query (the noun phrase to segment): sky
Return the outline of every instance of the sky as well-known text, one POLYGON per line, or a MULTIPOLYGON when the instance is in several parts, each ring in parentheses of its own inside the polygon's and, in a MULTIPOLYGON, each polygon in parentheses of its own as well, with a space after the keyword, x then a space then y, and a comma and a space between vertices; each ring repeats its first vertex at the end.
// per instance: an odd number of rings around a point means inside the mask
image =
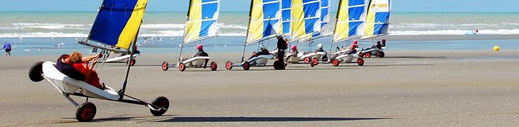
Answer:
MULTIPOLYGON (((519 0, 491 0, 493 1, 485 0, 393 0, 392 3, 394 12, 519 12, 519 0)), ((0 0, 1 4, 0 7, 0 11, 96 11, 103 0, 0 0)), ((147 11, 187 11, 188 0, 149 0, 147 11)), ((250 0, 221 0, 221 10, 224 12, 247 12, 250 4, 250 0)), ((332 8, 337 8, 337 4, 339 0, 332 0, 332 8)))

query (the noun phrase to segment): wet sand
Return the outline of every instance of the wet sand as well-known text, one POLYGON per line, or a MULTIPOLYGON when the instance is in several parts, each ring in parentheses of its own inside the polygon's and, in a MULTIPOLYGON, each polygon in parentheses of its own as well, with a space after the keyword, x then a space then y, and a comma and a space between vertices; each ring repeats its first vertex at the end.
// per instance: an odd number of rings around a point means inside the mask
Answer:
MULTIPOLYGON (((160 64, 165 60, 174 63, 177 54, 158 54, 144 55, 138 58, 136 66, 132 68, 127 94, 146 100, 151 100, 159 96, 167 96, 171 103, 170 110, 162 117, 153 117, 147 107, 92 99, 98 109, 94 122, 78 123, 75 118, 76 108, 66 100, 45 81, 34 83, 29 80, 27 74, 29 67, 37 61, 46 60, 54 61, 57 56, 30 56, 0 57, 0 126, 471 126, 516 126, 519 122, 519 51, 504 51, 500 52, 482 51, 387 51, 387 58, 366 58, 366 65, 361 67, 354 64, 343 64, 336 68, 326 63, 312 69, 307 65, 289 65, 286 71, 274 71, 272 67, 254 68, 247 72, 237 67, 231 71, 224 69, 225 60, 239 61, 239 54, 211 54, 219 64, 219 71, 213 72, 208 70, 188 68, 185 73, 173 68, 165 72, 161 70, 160 64)), ((107 85, 118 88, 122 82, 125 64, 104 64, 99 76, 107 85)), ((83 102, 84 98, 75 98, 78 102, 83 102)))

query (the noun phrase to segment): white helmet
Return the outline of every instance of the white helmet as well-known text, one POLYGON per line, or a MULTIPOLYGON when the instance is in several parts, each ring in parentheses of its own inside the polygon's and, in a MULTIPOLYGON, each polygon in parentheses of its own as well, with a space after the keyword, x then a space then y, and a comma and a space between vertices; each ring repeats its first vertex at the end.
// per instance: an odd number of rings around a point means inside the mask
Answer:
POLYGON ((319 45, 316 47, 321 48, 323 47, 323 44, 319 43, 321 44, 317 44, 319 45))

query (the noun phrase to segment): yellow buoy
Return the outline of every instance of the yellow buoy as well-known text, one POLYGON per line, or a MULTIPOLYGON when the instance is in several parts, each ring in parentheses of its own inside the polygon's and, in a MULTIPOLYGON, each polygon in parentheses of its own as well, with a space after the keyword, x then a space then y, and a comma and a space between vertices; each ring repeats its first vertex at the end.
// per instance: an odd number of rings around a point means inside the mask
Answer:
POLYGON ((494 46, 493 51, 497 52, 498 51, 500 50, 500 47, 498 46, 494 46))

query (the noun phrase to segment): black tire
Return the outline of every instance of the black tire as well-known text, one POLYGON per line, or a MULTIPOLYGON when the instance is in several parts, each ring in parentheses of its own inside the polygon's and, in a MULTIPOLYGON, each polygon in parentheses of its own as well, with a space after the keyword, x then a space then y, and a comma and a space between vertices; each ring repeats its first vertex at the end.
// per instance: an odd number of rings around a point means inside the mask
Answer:
POLYGON ((183 70, 184 72, 186 68, 185 64, 181 63, 179 65, 179 70, 183 72, 183 70))
POLYGON ((233 63, 231 61, 227 61, 225 67, 227 70, 232 70, 233 66, 233 63))
POLYGON ((318 58, 314 58, 313 57, 312 62, 314 65, 315 66, 319 64, 319 59, 318 58))
POLYGON ((357 61, 358 66, 363 66, 365 61, 364 60, 363 58, 358 58, 357 61))
POLYGON ((250 68, 250 63, 248 62, 244 62, 242 66, 244 70, 249 70, 250 68))
POLYGON ((133 60, 129 61, 130 66, 134 66, 136 62, 136 60, 135 59, 131 59, 133 60))
POLYGON ((214 62, 211 62, 210 66, 211 64, 211 69, 212 71, 216 71, 217 70, 217 66, 216 62, 212 61, 214 62))
POLYGON ((36 63, 30 68, 29 73, 30 74, 28 74, 31 81, 35 82, 39 82, 45 79, 44 78, 42 75, 43 73, 42 68, 42 64, 45 62, 41 61, 36 63))
POLYGON ((335 66, 339 66, 340 65, 340 61, 337 59, 333 59, 332 61, 332 65, 335 66))
POLYGON ((163 62, 162 65, 162 69, 163 71, 167 71, 169 69, 169 65, 168 62, 163 62))
POLYGON ((381 51, 381 53, 380 51, 378 55, 380 55, 377 57, 384 58, 385 57, 385 53, 381 51))
POLYGON ((76 112, 76 119, 80 122, 87 122, 92 121, 96 114, 96 107, 93 103, 89 102, 85 102, 79 107, 78 108, 76 112))
POLYGON ((162 97, 157 97, 157 98, 153 100, 151 104, 158 107, 155 108, 159 108, 161 109, 157 110, 150 109, 150 112, 155 116, 160 116, 164 114, 168 110, 169 106, 169 101, 166 97, 160 96, 162 97))

